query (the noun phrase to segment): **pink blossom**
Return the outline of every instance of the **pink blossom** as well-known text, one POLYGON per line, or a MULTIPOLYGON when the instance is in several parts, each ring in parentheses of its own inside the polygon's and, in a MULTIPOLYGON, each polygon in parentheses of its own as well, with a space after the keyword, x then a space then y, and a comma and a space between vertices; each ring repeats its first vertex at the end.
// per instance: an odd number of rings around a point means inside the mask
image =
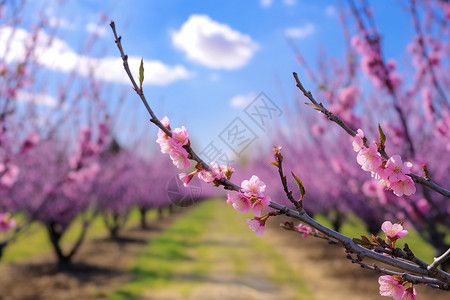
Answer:
POLYGON ((405 291, 404 287, 401 284, 401 283, 392 276, 389 275, 379 276, 378 282, 380 285, 380 295, 383 296, 388 296, 393 297, 394 300, 399 300, 403 299, 403 295, 405 291))
POLYGON ((299 224, 297 228, 299 232, 302 232, 303 233, 302 238, 305 239, 306 239, 307 235, 312 233, 313 231, 310 227, 303 224, 299 224))
POLYGON ((11 217, 12 216, 8 213, 0 213, 0 231, 6 231, 15 227, 16 223, 15 219, 11 217))
POLYGON ((231 204, 232 204, 233 208, 243 213, 249 213, 252 207, 251 200, 241 193, 232 192, 228 192, 227 195, 227 202, 231 204))
POLYGON ((359 97, 360 91, 358 87, 351 85, 341 89, 339 93, 339 99, 340 103, 346 107, 353 107, 356 103, 356 98, 359 97))
POLYGON ((363 141, 364 135, 363 131, 360 129, 358 129, 355 137, 353 137, 353 141, 352 143, 354 151, 357 152, 361 151, 364 147, 363 141))
MULTIPOLYGON (((156 141, 159 145, 160 145, 162 154, 163 153, 171 153, 169 152, 175 148, 169 143, 169 136, 162 130, 160 128, 157 135, 158 137, 156 141)), ((165 116, 162 120, 160 120, 163 126, 170 130, 170 123, 168 117, 165 116)))
POLYGON ((198 171, 194 171, 194 172, 188 174, 186 173, 180 173, 179 176, 180 180, 182 181, 184 186, 187 187, 189 183, 198 171))
POLYGON ((375 142, 372 142, 369 147, 370 148, 364 148, 358 153, 357 158, 357 162, 361 165, 363 170, 373 172, 371 171, 376 171, 382 164, 383 161, 381 156, 378 152, 377 150, 378 148, 375 142))
POLYGON ((168 117, 166 116, 164 117, 159 121, 161 122, 163 126, 170 130, 170 121, 168 117))
POLYGON ((259 199, 258 199, 253 203, 252 208, 253 212, 256 217, 260 217, 262 213, 266 210, 270 203, 270 197, 267 196, 259 199))
POLYGON ((224 172, 222 168, 215 162, 211 162, 209 166, 210 170, 210 171, 205 170, 201 170, 198 175, 200 179, 207 183, 213 182, 213 181, 217 179, 219 180, 224 177, 224 172))
POLYGON ((406 174, 412 173, 410 171, 412 164, 413 163, 407 162, 402 163, 402 158, 398 155, 393 155, 387 162, 385 167, 384 174, 388 177, 389 181, 393 182, 396 181, 405 181, 407 178, 406 174))
POLYGON ((251 196, 258 197, 263 197, 263 192, 265 191, 266 185, 261 181, 259 179, 256 175, 254 175, 249 179, 251 180, 245 180, 241 182, 242 191, 246 196, 251 197, 251 196))
POLYGON ((24 141, 20 150, 20 154, 23 154, 27 152, 32 148, 38 143, 40 139, 40 135, 36 132, 32 132, 24 141))
POLYGON ((188 133, 185 127, 183 125, 181 128, 177 128, 172 131, 172 137, 168 139, 169 144, 174 148, 178 148, 183 146, 187 144, 188 142, 188 133))
POLYGON ((401 181, 391 182, 390 182, 388 187, 393 191, 395 195, 400 196, 406 195, 408 196, 413 194, 417 191, 415 187, 414 182, 410 177, 406 177, 406 179, 401 181))
MULTIPOLYGON (((169 153, 174 149, 169 142, 168 136, 167 135, 164 137, 159 138, 155 141, 160 145, 161 151, 163 153, 169 153)), ((161 132, 163 132, 162 130, 161 132)))
POLYGON ((265 216, 261 217, 256 217, 252 219, 246 219, 247 224, 248 222, 249 228, 253 231, 254 231, 257 236, 263 236, 265 231, 265 224, 268 217, 266 214, 265 216))
POLYGON ((15 165, 9 163, 6 167, 4 164, 0 163, 0 186, 3 186, 7 188, 11 187, 16 181, 20 172, 20 168, 15 165))
POLYGON ((399 224, 393 224, 389 221, 385 221, 382 225, 381 228, 389 240, 394 241, 407 235, 408 231, 403 229, 403 226, 399 224))
POLYGON ((191 164, 188 158, 188 154, 186 150, 187 149, 181 148, 171 150, 170 153, 170 158, 172 159, 173 163, 176 167, 180 169, 184 169, 188 168, 191 164))
POLYGON ((401 300, 416 300, 416 295, 417 295, 416 291, 414 287, 409 287, 411 288, 406 289, 403 294, 401 300))

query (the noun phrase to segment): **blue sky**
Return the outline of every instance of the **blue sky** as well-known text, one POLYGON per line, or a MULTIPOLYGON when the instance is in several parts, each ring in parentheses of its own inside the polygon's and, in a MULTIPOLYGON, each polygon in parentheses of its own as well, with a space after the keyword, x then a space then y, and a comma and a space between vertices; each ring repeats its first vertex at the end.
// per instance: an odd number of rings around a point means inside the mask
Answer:
MULTIPOLYGON (((129 86, 121 65, 108 23, 111 19, 115 21, 125 49, 136 72, 138 67, 137 61, 143 56, 146 68, 144 91, 158 116, 168 115, 175 127, 186 125, 198 149, 202 149, 212 141, 220 142, 219 134, 237 117, 245 118, 244 109, 261 91, 283 110, 291 104, 297 91, 292 77, 292 71, 302 73, 300 66, 296 63, 294 54, 285 37, 290 36, 312 67, 316 66, 320 47, 325 48, 329 55, 342 58, 344 49, 342 33, 338 20, 338 1, 279 0, 215 1, 150 0, 146 1, 63 1, 62 6, 54 5, 49 1, 40 0, 27 3, 23 21, 19 26, 26 32, 30 31, 29 25, 40 20, 40 12, 48 22, 47 32, 58 25, 57 35, 61 43, 59 51, 54 53, 42 64, 49 69, 49 78, 55 78, 55 82, 66 75, 71 67, 70 54, 83 56, 83 62, 92 62, 102 66, 98 71, 97 78, 111 84, 111 89, 116 93, 129 86), (100 36, 95 47, 87 53, 83 53, 85 42, 94 31, 100 36), (56 53, 66 53, 60 59, 56 53)), ((387 57, 399 57, 412 33, 408 17, 397 2, 372 1, 378 26, 384 34, 384 41, 387 57)), ((145 126, 149 127, 147 138, 152 141, 156 135, 156 129, 151 129, 143 107, 136 96, 130 92, 120 119, 123 124, 122 128, 129 128, 133 123, 133 129, 140 134, 145 131, 145 126)), ((117 133, 125 143, 130 136, 117 128, 117 133)), ((266 132, 252 127, 259 138, 263 138, 266 132)), ((48 89, 48 95, 54 96, 55 91, 48 89)), ((306 82, 309 89, 315 89, 306 82)))

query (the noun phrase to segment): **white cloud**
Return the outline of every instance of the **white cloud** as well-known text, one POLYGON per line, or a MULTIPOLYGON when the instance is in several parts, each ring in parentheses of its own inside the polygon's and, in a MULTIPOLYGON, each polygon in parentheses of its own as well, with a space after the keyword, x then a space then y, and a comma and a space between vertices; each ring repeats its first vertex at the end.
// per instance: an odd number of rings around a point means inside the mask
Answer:
POLYGON ((99 36, 103 36, 107 33, 107 29, 103 26, 97 25, 99 24, 92 23, 88 23, 87 25, 86 23, 85 29, 87 32, 95 34, 99 36))
POLYGON ((43 93, 30 93, 22 91, 19 91, 16 96, 15 98, 16 98, 18 102, 31 102, 37 105, 39 105, 53 107, 57 105, 57 101, 53 96, 43 93))
POLYGON ((315 31, 315 27, 313 24, 309 23, 307 23, 307 24, 301 27, 297 27, 289 28, 285 29, 285 35, 290 38, 302 38, 306 37, 310 35, 315 31))
POLYGON ((247 106, 249 104, 257 97, 256 93, 255 93, 252 92, 245 95, 241 94, 235 96, 230 100, 230 104, 232 107, 239 108, 243 108, 247 106))
POLYGON ((73 30, 75 29, 75 25, 67 20, 62 18, 52 17, 51 16, 48 20, 48 25, 51 27, 55 28, 59 28, 69 30, 73 30))
MULTIPOLYGON (((43 31, 39 31, 36 46, 34 49, 33 56, 34 61, 43 66, 52 70, 64 72, 69 72, 73 71, 83 76, 87 76, 91 74, 98 80, 129 84, 129 80, 124 71, 122 61, 120 57, 116 57, 96 58, 84 55, 79 55, 74 51, 62 40, 58 38, 52 38, 43 31)), ((0 57, 7 63, 22 61, 28 48, 32 42, 32 37, 30 33, 23 29, 19 28, 14 29, 7 26, 5 27, 0 27, 0 57), (11 34, 15 34, 11 40, 10 39, 11 34)), ((169 66, 159 61, 144 59, 145 77, 144 84, 161 85, 165 85, 177 80, 188 78, 192 74, 181 65, 169 66)), ((129 57, 129 61, 130 67, 135 75, 138 71, 140 58, 136 57, 129 57)))
POLYGON ((172 42, 175 47, 185 52, 188 58, 210 68, 217 69, 226 69, 230 70, 239 68, 245 66, 258 48, 258 45, 252 40, 250 36, 243 34, 231 28, 228 25, 219 23, 213 20, 206 15, 191 15, 187 21, 181 26, 180 30, 171 32, 172 42))
POLYGON ((260 0, 260 5, 265 8, 270 7, 272 5, 273 1, 274 0, 260 0))
POLYGON ((283 4, 287 6, 293 6, 297 4, 297 1, 295 0, 283 0, 283 4))
POLYGON ((334 17, 336 14, 336 7, 332 5, 327 5, 325 9, 325 15, 329 17, 334 17))

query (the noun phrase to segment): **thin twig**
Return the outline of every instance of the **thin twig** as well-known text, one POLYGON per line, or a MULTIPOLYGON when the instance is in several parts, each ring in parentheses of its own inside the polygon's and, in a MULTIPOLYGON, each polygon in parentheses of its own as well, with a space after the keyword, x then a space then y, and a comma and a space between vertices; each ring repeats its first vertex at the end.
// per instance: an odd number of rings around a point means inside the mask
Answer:
MULTIPOLYGON (((318 103, 313 97, 311 92, 306 90, 301 83, 296 72, 293 72, 297 87, 301 90, 306 97, 311 101, 312 105, 307 103, 310 106, 326 115, 328 119, 338 124, 342 128, 350 135, 353 137, 356 135, 356 132, 345 124, 343 120, 324 107, 322 103, 318 103)), ((419 183, 426 186, 435 191, 448 198, 450 198, 450 191, 445 189, 437 184, 431 180, 412 173, 406 175, 410 176, 414 182, 419 183)), ((385 159, 389 159, 389 156, 383 151, 381 154, 385 159)), ((364 146, 368 147, 367 141, 364 141, 364 146)))

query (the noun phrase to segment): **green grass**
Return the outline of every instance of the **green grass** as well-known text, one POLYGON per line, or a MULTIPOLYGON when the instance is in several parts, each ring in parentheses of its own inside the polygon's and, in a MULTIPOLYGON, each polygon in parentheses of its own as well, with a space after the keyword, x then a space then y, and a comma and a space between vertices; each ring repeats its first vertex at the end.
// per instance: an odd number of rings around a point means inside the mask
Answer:
POLYGON ((299 299, 313 299, 313 295, 306 287, 300 274, 295 272, 284 258, 262 237, 257 237, 248 227, 244 220, 246 216, 234 210, 222 201, 211 200, 203 202, 187 214, 180 218, 168 229, 155 239, 150 242, 146 250, 141 253, 135 260, 131 269, 133 280, 108 296, 110 300, 129 299, 137 299, 152 291, 159 290, 168 290, 177 292, 181 296, 188 296, 194 288, 208 281, 208 275, 216 276, 223 271, 224 265, 231 270, 225 271, 231 273, 237 280, 255 275, 254 264, 263 264, 262 274, 255 274, 261 277, 273 281, 278 285, 289 285, 295 288, 299 299))
MULTIPOLYGON (((48 233, 42 224, 34 222, 29 228, 19 235, 18 239, 6 247, 3 254, 2 262, 18 262, 38 254, 48 253, 48 252, 52 251, 52 246, 49 240, 48 233)), ((78 217, 65 234, 62 241, 63 249, 71 248, 77 239, 81 229, 82 218, 78 217)), ((102 216, 98 215, 89 228, 87 232, 86 239, 107 236, 109 233, 104 224, 102 216)), ((130 215, 126 225, 128 227, 137 225, 139 221, 139 212, 137 209, 133 209, 130 213, 130 215)), ((148 213, 147 219, 150 221, 156 217, 156 211, 154 210, 148 213)))
MULTIPOLYGON (((435 255, 435 251, 433 247, 424 240, 414 228, 409 227, 405 227, 409 232, 407 236, 398 240, 395 247, 403 247, 403 243, 407 243, 415 255, 415 256, 424 261, 429 263, 433 262, 433 258, 435 255)), ((367 230, 362 220, 352 214, 347 217, 347 222, 344 223, 340 231, 344 235, 354 238, 358 238, 362 235, 366 235, 368 237, 372 236, 367 230)), ((331 228, 331 224, 323 215, 318 215, 313 218, 322 224, 331 228)), ((381 238, 385 238, 384 233, 381 231, 379 235, 381 238)))

